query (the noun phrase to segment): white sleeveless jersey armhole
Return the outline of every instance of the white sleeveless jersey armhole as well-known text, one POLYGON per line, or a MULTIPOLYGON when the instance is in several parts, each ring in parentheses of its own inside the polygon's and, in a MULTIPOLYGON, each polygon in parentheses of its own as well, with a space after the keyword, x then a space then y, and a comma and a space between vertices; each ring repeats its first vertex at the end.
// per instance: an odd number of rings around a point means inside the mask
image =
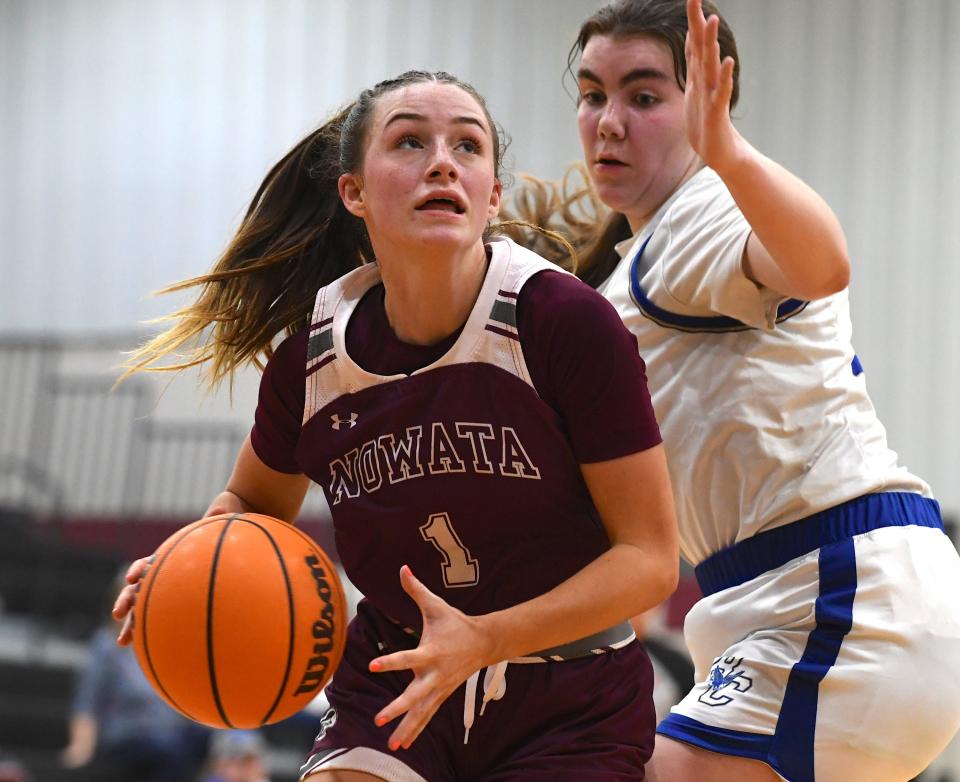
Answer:
MULTIPOLYGON (((540 271, 568 272, 503 236, 489 240, 490 260, 486 275, 476 302, 460 335, 450 350, 435 362, 412 373, 419 374, 444 366, 461 363, 480 362, 497 366, 533 387, 517 331, 516 313, 518 296, 524 284, 540 271)), ((338 396, 400 379, 406 375, 382 376, 367 372, 347 354, 345 340, 347 324, 357 305, 366 293, 381 281, 378 264, 371 263, 346 274, 318 292, 311 320, 307 354, 307 373, 303 425, 338 396)))

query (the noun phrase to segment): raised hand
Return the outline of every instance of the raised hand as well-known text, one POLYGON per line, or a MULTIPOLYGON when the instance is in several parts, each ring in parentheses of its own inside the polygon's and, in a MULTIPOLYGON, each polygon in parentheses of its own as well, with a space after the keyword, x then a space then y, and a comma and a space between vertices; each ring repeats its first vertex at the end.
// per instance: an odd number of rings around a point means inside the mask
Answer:
POLYGON ((732 123, 729 112, 729 104, 733 90, 734 59, 728 56, 721 63, 718 39, 719 18, 715 15, 705 20, 700 0, 687 0, 688 30, 685 45, 687 76, 684 96, 687 134, 692 147, 707 165, 720 173, 736 161, 741 138, 732 123))
POLYGON ((450 694, 474 673, 493 662, 493 643, 483 631, 478 618, 469 616, 452 607, 417 580, 407 565, 400 570, 401 585, 406 593, 418 604, 423 620, 423 630, 420 642, 416 649, 398 652, 371 660, 369 667, 372 672, 411 670, 415 678, 403 693, 378 713, 373 720, 379 727, 403 715, 403 719, 390 736, 389 745, 392 750, 409 747, 450 694))

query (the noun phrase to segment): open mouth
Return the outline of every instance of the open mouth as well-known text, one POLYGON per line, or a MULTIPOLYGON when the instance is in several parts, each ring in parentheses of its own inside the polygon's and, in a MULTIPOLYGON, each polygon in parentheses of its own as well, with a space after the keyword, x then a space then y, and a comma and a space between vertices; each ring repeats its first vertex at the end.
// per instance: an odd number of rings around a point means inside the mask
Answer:
POLYGON ((465 213, 465 207, 461 204, 459 200, 453 197, 441 196, 437 196, 428 199, 415 208, 418 211, 444 211, 459 215, 465 213))
POLYGON ((613 158, 601 157, 596 160, 596 163, 601 165, 616 166, 626 166, 627 164, 620 160, 613 158))

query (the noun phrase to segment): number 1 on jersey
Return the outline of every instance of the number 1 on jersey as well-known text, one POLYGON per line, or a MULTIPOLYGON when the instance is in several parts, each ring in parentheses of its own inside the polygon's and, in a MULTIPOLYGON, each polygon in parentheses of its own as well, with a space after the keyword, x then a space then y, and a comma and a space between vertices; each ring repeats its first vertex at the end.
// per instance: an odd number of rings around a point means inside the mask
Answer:
POLYGON ((460 539, 453 527, 449 517, 446 513, 430 514, 427 522, 419 528, 424 540, 431 542, 443 557, 444 561, 442 568, 444 583, 448 588, 472 586, 477 584, 479 579, 479 563, 471 555, 460 539))

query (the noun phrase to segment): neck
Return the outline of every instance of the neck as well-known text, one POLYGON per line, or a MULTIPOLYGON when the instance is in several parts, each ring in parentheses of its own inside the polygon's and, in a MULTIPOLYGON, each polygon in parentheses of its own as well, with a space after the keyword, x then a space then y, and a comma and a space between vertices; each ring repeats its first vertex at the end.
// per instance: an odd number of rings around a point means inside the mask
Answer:
POLYGON ((664 198, 651 208, 646 210, 641 214, 625 214, 629 225, 634 234, 638 233, 670 198, 690 179, 706 165, 697 155, 693 155, 688 165, 683 169, 679 178, 664 198))
POLYGON ((481 241, 471 247, 454 253, 432 255, 421 252, 416 254, 377 256, 385 289, 385 307, 388 320, 398 339, 409 344, 430 345, 439 342, 464 325, 477 299, 485 277, 487 266, 486 251, 481 241))

